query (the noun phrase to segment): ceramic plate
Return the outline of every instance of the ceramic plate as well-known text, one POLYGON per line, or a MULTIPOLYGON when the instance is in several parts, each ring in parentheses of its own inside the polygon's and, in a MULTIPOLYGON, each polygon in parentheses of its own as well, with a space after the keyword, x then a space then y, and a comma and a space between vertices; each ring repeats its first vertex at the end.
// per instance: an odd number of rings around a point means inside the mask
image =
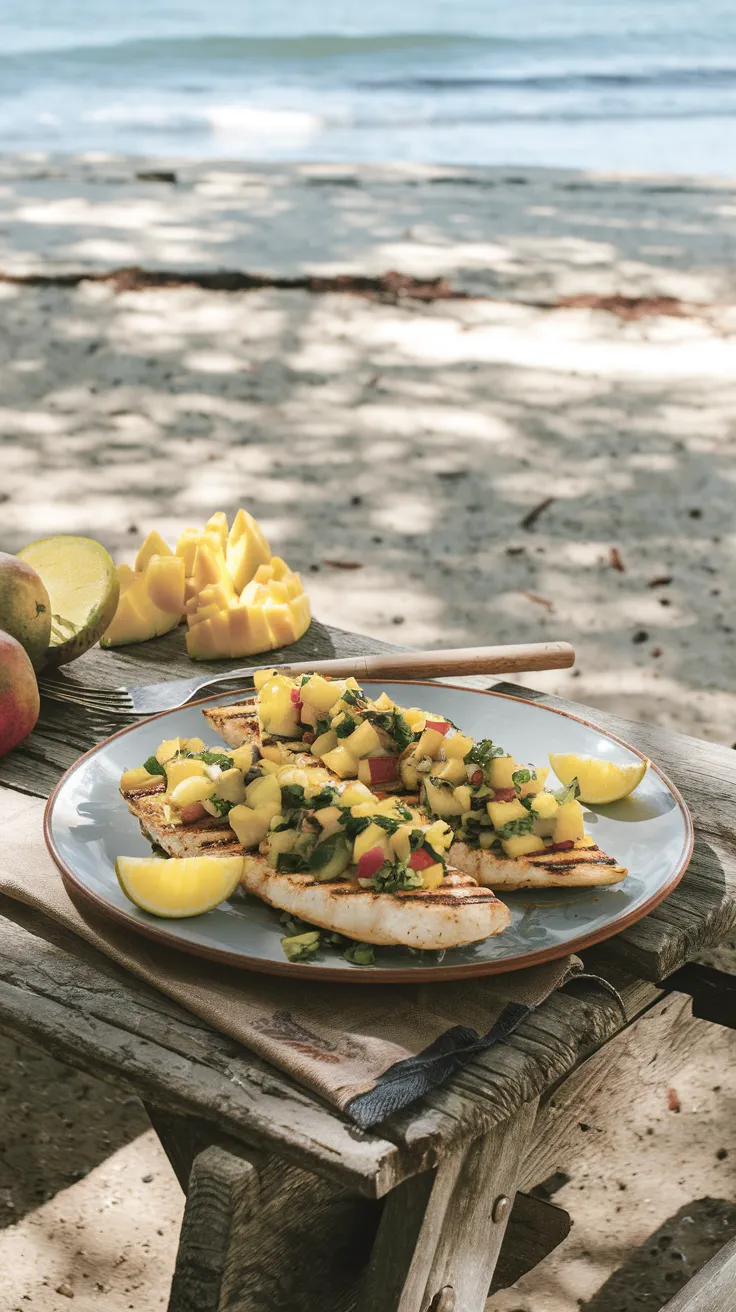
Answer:
MULTIPOLYGON (((166 737, 198 735, 210 744, 217 737, 202 715, 201 705, 240 701, 244 694, 218 697, 140 722, 99 744, 68 771, 51 796, 46 813, 46 841, 69 890, 136 931, 199 956, 263 972, 365 982, 390 982, 447 979, 503 972, 550 960, 611 936, 645 915, 675 887, 687 866, 692 851, 692 823, 683 799, 654 764, 633 796, 618 803, 586 811, 586 827, 600 847, 630 871, 622 885, 597 888, 530 890, 501 895, 511 910, 511 925, 502 935, 465 948, 413 955, 405 949, 380 948, 372 968, 346 964, 338 948, 325 948, 314 963, 288 963, 283 955, 278 913, 250 896, 239 896, 199 918, 160 920, 134 907, 123 895, 113 870, 117 855, 147 855, 151 850, 117 791, 122 770, 141 764, 166 737)), ((388 682, 363 685, 373 698, 384 689, 400 705, 420 704, 451 719, 462 731, 477 738, 490 737, 521 761, 544 766, 549 752, 576 752, 625 763, 642 758, 639 752, 582 719, 501 694, 438 684, 388 682)))

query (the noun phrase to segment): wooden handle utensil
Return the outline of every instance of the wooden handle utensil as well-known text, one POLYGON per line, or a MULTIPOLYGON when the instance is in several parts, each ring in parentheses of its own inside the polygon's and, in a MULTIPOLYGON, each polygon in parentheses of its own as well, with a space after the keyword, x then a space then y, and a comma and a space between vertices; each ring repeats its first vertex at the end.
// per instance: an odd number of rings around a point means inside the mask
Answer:
POLYGON ((567 642, 544 642, 441 650, 394 652, 365 657, 357 655, 325 660, 317 660, 278 666, 278 672, 290 677, 312 672, 341 677, 352 676, 369 679, 394 678, 420 679, 427 678, 447 678, 452 676, 506 674, 573 667, 575 659, 574 649, 567 642))

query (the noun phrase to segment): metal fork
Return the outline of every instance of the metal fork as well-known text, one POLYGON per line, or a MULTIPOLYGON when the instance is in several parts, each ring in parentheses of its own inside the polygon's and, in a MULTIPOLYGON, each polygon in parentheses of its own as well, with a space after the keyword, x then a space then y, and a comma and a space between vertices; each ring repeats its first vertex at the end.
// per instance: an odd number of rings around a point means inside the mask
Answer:
POLYGON ((96 716, 116 720, 156 714, 180 708, 202 696, 210 689, 225 692, 248 689, 258 671, 275 669, 290 677, 312 672, 341 677, 351 675, 361 678, 445 678, 449 676, 517 673, 571 667, 574 663, 574 649, 566 642, 536 643, 431 651, 399 651, 364 657, 355 655, 339 658, 278 665, 259 664, 216 675, 110 689, 85 687, 63 677, 41 676, 38 689, 48 698, 78 707, 96 716))

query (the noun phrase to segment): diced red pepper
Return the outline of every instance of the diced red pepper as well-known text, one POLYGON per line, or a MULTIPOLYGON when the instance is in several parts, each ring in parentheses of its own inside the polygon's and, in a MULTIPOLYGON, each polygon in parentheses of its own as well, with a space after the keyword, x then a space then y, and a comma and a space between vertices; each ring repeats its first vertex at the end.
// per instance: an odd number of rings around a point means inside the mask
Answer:
POLYGON ((474 787, 478 787, 482 785, 484 781, 484 777, 482 769, 476 769, 470 777, 470 782, 474 787))
POLYGON ((397 780, 397 758, 393 756, 382 756, 380 757, 367 757, 370 774, 371 783, 388 783, 397 780))
POLYGON ((386 859, 386 855, 382 847, 376 847, 362 854, 357 864, 357 878, 371 880, 384 863, 386 859))
POLYGON ((306 731, 302 736, 302 741, 307 744, 311 745, 315 740, 316 736, 314 732, 310 731, 306 731))
POLYGON ((302 705, 302 701, 300 695, 300 689, 295 688, 290 691, 290 697, 292 704, 300 708, 302 705))
POLYGON ((574 840, 565 840, 557 843, 550 844, 545 846, 545 851, 550 852, 561 852, 573 850, 575 844, 574 840))
POLYGON ((409 868, 418 871, 426 869, 433 865, 437 864, 436 858, 423 848, 421 848, 411 853, 408 863, 409 868))
POLYGON ((425 720, 425 729, 432 729, 444 736, 448 732, 451 727, 450 722, 435 720, 425 720))
POLYGON ((200 801, 196 801, 182 807, 179 811, 179 816, 183 824, 186 824, 194 822, 202 817, 207 815, 208 813, 200 801))
POLYGON ((507 788, 496 788, 494 791, 493 801, 502 802, 506 802, 513 801, 517 795, 515 790, 512 786, 507 788))

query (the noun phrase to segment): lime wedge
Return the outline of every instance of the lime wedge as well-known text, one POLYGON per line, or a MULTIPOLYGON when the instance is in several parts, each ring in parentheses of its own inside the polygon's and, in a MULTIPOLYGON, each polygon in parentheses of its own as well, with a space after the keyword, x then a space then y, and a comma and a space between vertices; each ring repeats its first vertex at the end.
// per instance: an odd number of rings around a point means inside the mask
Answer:
POLYGON ((139 908, 157 916, 169 918, 181 918, 199 915, 215 908, 232 895, 239 884, 243 869, 243 856, 217 857, 208 856, 187 858, 119 857, 116 861, 116 874, 123 892, 139 908))
POLYGON ((62 665, 80 656, 96 643, 109 625, 116 611, 119 592, 118 575, 113 561, 108 552, 96 540, 75 536, 54 536, 35 541, 18 552, 18 556, 32 567, 40 577, 48 593, 52 615, 50 644, 46 665, 62 665))
POLYGON ((634 791, 644 777, 648 766, 648 761, 620 765, 608 760, 572 754, 560 754, 550 753, 549 758, 553 770, 562 784, 569 785, 576 777, 580 788, 580 802, 591 805, 601 805, 621 800, 634 791))

